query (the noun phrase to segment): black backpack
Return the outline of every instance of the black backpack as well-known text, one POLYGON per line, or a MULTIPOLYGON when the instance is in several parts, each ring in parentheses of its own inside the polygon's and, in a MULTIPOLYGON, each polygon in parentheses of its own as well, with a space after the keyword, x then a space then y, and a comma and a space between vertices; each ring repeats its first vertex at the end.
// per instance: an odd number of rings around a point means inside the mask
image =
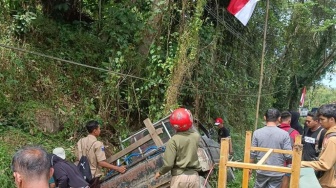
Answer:
POLYGON ((90 182, 92 180, 92 176, 90 166, 89 161, 87 157, 87 156, 82 155, 77 166, 83 177, 87 182, 90 182))
MULTIPOLYGON (((83 149, 82 151, 82 155, 77 166, 83 177, 87 182, 90 182, 92 179, 93 178, 91 173, 90 164, 89 160, 87 156, 83 155, 83 149)), ((88 153, 91 149, 91 148, 96 141, 95 142, 94 141, 88 151, 88 153)))

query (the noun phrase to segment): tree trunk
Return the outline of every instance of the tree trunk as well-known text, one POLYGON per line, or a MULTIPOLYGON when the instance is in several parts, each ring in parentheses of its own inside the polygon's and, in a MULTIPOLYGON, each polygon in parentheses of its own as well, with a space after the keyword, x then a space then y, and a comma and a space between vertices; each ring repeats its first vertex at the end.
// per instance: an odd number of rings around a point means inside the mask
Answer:
MULTIPOLYGON (((176 63, 175 67, 171 75, 171 80, 167 90, 165 112, 167 112, 178 104, 178 100, 179 92, 184 80, 185 76, 192 71, 193 67, 196 63, 198 61, 197 57, 199 44, 199 31, 202 25, 202 20, 201 20, 206 2, 205 0, 199 0, 196 5, 194 13, 189 22, 186 17, 189 15, 182 16, 181 20, 182 19, 186 19, 186 21, 181 25, 179 42, 176 63)), ((182 12, 190 12, 187 10, 188 8, 192 9, 192 6, 188 6, 188 1, 184 0, 182 4, 182 12)), ((190 4, 193 5, 193 3, 190 4)))
POLYGON ((142 43, 139 48, 140 55, 141 54, 145 56, 148 54, 150 47, 153 42, 155 38, 155 36, 160 36, 161 24, 163 23, 161 22, 165 12, 164 9, 169 6, 170 1, 164 0, 165 1, 159 0, 154 0, 153 4, 152 5, 152 11, 151 11, 153 14, 149 21, 147 22, 147 26, 143 33, 143 38, 142 43))

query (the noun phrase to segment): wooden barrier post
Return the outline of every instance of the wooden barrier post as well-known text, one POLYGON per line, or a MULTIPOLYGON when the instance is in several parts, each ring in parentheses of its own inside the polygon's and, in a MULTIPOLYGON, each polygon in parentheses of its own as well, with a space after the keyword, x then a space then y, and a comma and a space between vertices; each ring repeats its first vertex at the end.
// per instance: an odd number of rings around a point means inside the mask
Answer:
POLYGON ((297 135, 295 138, 295 143, 293 147, 292 163, 291 172, 292 170, 290 181, 290 188, 299 188, 300 170, 301 165, 301 161, 302 151, 303 147, 301 143, 301 135, 297 135))
POLYGON ((244 162, 238 162, 228 161, 229 140, 222 139, 221 143, 220 164, 219 169, 218 188, 225 188, 226 186, 227 167, 243 168, 243 179, 242 188, 248 188, 249 174, 249 169, 259 170, 288 173, 291 173, 290 188, 299 188, 300 171, 302 150, 301 137, 300 135, 296 136, 295 140, 295 144, 293 150, 285 150, 268 148, 256 147, 251 147, 251 135, 252 135, 251 131, 246 131, 245 149, 244 158, 244 162), (292 155, 292 168, 282 166, 266 165, 263 164, 272 153, 279 153, 283 154, 292 155), (266 154, 260 159, 258 163, 250 163, 250 150, 262 152, 266 152, 266 154))
MULTIPOLYGON (((252 133, 251 131, 247 131, 246 134, 245 142, 244 159, 244 163, 250 163, 250 157, 251 145, 252 133)), ((251 169, 248 169, 244 168, 243 171, 243 179, 242 188, 248 188, 249 176, 249 170, 251 169)))
POLYGON ((163 143, 161 139, 156 132, 154 127, 150 119, 148 118, 143 121, 146 127, 154 142, 156 146, 161 147, 159 146, 163 146, 163 143))
POLYGON ((221 141, 220 158, 219 168, 218 183, 218 188, 226 188, 227 180, 227 166, 229 151, 229 143, 230 139, 228 138, 222 138, 221 141))

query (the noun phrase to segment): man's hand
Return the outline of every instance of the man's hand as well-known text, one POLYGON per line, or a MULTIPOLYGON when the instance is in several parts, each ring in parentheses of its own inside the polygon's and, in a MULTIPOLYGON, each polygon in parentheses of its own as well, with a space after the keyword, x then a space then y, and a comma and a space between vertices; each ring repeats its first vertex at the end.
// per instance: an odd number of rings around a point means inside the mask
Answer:
POLYGON ((121 166, 116 169, 116 170, 121 173, 125 173, 126 169, 127 170, 125 166, 121 166))
POLYGON ((155 175, 155 179, 157 179, 161 176, 159 172, 158 171, 155 175))

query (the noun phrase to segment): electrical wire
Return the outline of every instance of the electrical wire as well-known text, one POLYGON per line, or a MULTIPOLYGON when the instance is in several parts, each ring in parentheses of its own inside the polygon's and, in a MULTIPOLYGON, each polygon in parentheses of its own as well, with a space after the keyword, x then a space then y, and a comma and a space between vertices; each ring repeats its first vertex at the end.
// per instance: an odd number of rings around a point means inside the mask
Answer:
MULTIPOLYGON (((80 63, 74 61, 66 60, 52 56, 37 52, 28 50, 22 48, 14 47, 3 44, 0 43, 0 47, 6 48, 11 50, 18 51, 25 53, 33 54, 36 55, 55 60, 71 64, 88 68, 101 71, 119 75, 124 77, 128 77, 137 79, 145 81, 154 81, 148 79, 132 75, 128 74, 120 73, 106 69, 92 66, 80 63)), ((198 92, 209 93, 217 94, 222 95, 241 96, 242 97, 255 97, 259 95, 253 94, 248 95, 242 94, 244 95, 238 95, 235 93, 227 93, 219 91, 211 91, 207 90, 197 89, 198 92)), ((265 96, 272 95, 281 91, 282 91, 282 89, 278 89, 280 90, 274 92, 262 94, 261 96, 265 96)), ((168 85, 168 83, 159 83, 163 85, 168 85)), ((193 87, 189 87, 189 89, 196 89, 193 87)), ((185 83, 184 86, 186 86, 185 83)))
POLYGON ((111 73, 125 77, 129 77, 138 79, 143 80, 149 80, 144 78, 138 77, 133 75, 120 73, 106 69, 92 66, 76 62, 68 60, 66 60, 52 56, 37 52, 31 51, 21 48, 10 46, 3 44, 0 43, 0 47, 1 47, 13 50, 20 51, 26 53, 28 53, 44 57, 62 62, 63 62, 80 66, 88 68, 111 73))

